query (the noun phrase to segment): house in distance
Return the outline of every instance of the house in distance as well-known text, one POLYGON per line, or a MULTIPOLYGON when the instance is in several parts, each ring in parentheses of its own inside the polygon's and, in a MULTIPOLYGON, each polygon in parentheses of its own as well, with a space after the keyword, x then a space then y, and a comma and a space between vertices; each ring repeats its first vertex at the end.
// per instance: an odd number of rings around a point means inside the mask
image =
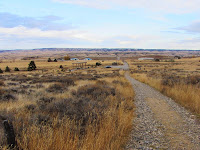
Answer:
POLYGON ((72 58, 69 60, 80 60, 77 58, 72 58))
POLYGON ((90 58, 86 58, 83 60, 87 61, 88 60, 93 60, 90 58))

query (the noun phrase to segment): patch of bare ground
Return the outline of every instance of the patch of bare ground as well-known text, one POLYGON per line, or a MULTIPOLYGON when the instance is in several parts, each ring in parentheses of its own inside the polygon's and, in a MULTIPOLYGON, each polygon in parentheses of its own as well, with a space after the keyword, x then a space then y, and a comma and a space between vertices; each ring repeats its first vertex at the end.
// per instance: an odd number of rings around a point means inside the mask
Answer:
POLYGON ((166 138, 170 141, 169 142, 174 149, 178 149, 182 148, 189 149, 195 149, 195 145, 193 145, 189 139, 189 137, 180 130, 184 123, 184 121, 181 116, 168 105, 165 101, 153 98, 147 98, 146 100, 152 111, 153 112, 156 119, 160 120, 160 122, 164 125, 166 130, 165 131, 166 138))

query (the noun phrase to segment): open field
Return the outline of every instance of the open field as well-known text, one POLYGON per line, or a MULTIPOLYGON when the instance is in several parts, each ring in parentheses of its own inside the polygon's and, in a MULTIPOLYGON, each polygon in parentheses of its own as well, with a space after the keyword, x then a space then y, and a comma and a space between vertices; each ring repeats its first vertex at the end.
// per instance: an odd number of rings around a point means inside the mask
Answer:
MULTIPOLYGON (((36 65, 37 69, 37 70, 32 72, 37 73, 42 73, 40 74, 47 72, 60 72, 60 65, 62 65, 64 70, 66 71, 74 69, 78 68, 77 67, 73 67, 73 64, 71 63, 82 62, 87 62, 86 66, 88 70, 88 66, 89 68, 93 68, 96 66, 96 62, 98 62, 102 64, 103 67, 112 65, 113 62, 117 62, 113 60, 95 60, 85 61, 81 60, 77 61, 70 61, 72 60, 65 61, 51 62, 47 62, 48 58, 42 58, 44 59, 36 60, 38 59, 34 60, 34 61, 36 65)), ((11 72, 8 73, 7 74, 12 73, 18 73, 16 74, 23 73, 33 73, 31 72, 27 72, 28 65, 30 62, 30 60, 15 60, 14 62, 9 60, 7 60, 0 63, 0 68, 4 71, 7 66, 11 69, 11 72), (20 72, 16 72, 14 71, 15 67, 19 68, 20 72)), ((118 61, 119 64, 122 64, 122 61, 118 61)), ((6 73, 5 71, 4 74, 6 74, 6 73)))
POLYGON ((133 77, 143 82, 148 84, 157 89, 168 96, 172 98, 177 102, 183 106, 187 108, 198 115, 200 114, 200 94, 199 96, 200 90, 199 91, 200 83, 200 61, 199 63, 200 58, 198 57, 196 58, 184 58, 175 60, 171 62, 167 62, 163 61, 159 62, 151 61, 146 61, 130 60, 128 61, 130 65, 131 68, 130 73, 131 71, 133 77), (140 66, 139 68, 137 67, 140 66))
MULTIPOLYGON (((140 105, 141 97, 137 97, 137 107, 135 107, 134 100, 133 84, 137 90, 137 95, 142 94, 141 89, 137 89, 136 81, 132 81, 131 77, 148 84, 171 98, 198 116, 200 113, 200 97, 199 93, 200 81, 200 58, 191 56, 190 58, 173 59, 177 53, 171 53, 170 56, 154 52, 153 56, 149 53, 141 52, 136 56, 134 51, 130 54, 121 52, 117 54, 112 52, 107 52, 102 54, 91 52, 87 54, 83 52, 79 54, 81 60, 88 56, 98 56, 94 59, 89 61, 84 61, 58 60, 58 62, 47 62, 49 57, 53 60, 65 56, 67 53, 58 53, 54 58, 55 51, 45 56, 45 53, 38 57, 28 57, 28 60, 22 59, 30 55, 21 55, 15 59, 9 56, 1 60, 0 67, 4 72, 0 76, 0 117, 3 116, 13 123, 18 148, 27 150, 38 149, 53 149, 74 150, 78 149, 83 150, 103 149, 107 150, 124 149, 130 141, 130 136, 134 137, 134 139, 141 138, 140 141, 144 142, 146 132, 150 133, 149 129, 149 125, 153 126, 152 131, 156 130, 165 134, 161 128, 157 130, 158 124, 154 125, 155 119, 147 116, 152 115, 146 112, 151 106, 151 110, 158 114, 157 119, 166 125, 169 123, 165 114, 158 115, 163 111, 157 109, 161 104, 167 114, 170 106, 151 93, 149 87, 143 95, 148 95, 148 99, 142 98, 145 104, 140 105), (123 60, 128 63, 130 76, 128 81, 124 76, 125 72, 116 67, 110 68, 105 68, 105 66, 111 66, 116 61, 118 65, 123 64, 123 60), (141 131, 135 134, 134 125, 134 118, 139 119, 143 123, 135 125, 139 128, 142 126, 141 131), (28 65, 32 59, 37 66, 36 70, 31 71, 27 71, 28 65), (86 67, 73 67, 73 63, 87 62, 86 67), (153 57, 161 61, 149 60, 138 60, 139 57, 153 57), (11 68, 11 72, 5 72, 6 65, 11 68), (137 109, 141 109, 141 113, 144 118, 137 114, 137 109), (14 71, 16 66, 21 71, 14 71), (95 63, 101 63, 100 67, 95 63), (64 68, 59 68, 61 64, 64 68)), ((166 139, 174 136, 166 133, 167 137, 159 137, 157 133, 149 135, 150 140, 158 138, 166 139)), ((178 123, 175 118, 170 118, 174 123, 171 127, 175 127, 178 123)), ((162 148, 167 142, 160 142, 158 146, 162 148)), ((170 126, 167 130, 173 134, 170 126)), ((184 122, 180 126, 183 130, 184 122)), ((174 138, 179 139, 179 134, 174 138)), ((0 144, 5 145, 5 140, 0 144)), ((180 112, 176 112, 177 116, 180 112)), ((138 145, 132 146, 137 147, 138 145)))
MULTIPOLYGON (((134 95, 132 87, 124 77, 124 72, 117 69, 109 68, 105 69, 104 65, 111 65, 113 61, 101 61, 103 66, 76 70, 72 72, 60 71, 59 65, 62 65, 67 68, 71 69, 73 61, 59 62, 55 62, 37 61, 36 59, 35 63, 37 67, 37 71, 23 71, 15 72, 12 70, 11 72, 3 73, 0 77, 0 115, 5 117, 12 121, 14 128, 18 147, 25 150, 40 149, 40 150, 51 149, 75 150, 79 149, 83 150, 102 149, 122 149, 125 145, 129 134, 132 129, 132 124, 134 107, 133 100, 134 95), (41 70, 46 70, 42 72, 41 70)), ((14 62, 4 62, 0 64, 2 69, 3 67, 8 66, 12 69, 18 66, 20 70, 25 69, 30 61, 17 60, 14 62)), ((88 64, 95 66, 96 61, 89 61, 88 64)))

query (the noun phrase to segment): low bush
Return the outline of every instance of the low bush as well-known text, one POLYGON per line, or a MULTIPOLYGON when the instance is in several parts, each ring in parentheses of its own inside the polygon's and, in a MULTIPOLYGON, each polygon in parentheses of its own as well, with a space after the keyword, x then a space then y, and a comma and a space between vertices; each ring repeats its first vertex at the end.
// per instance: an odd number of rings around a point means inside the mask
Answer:
POLYGON ((6 102, 11 101, 15 101, 16 99, 17 98, 13 95, 9 93, 5 92, 4 91, 2 95, 0 95, 0 101, 6 102))
POLYGON ((116 93, 115 89, 110 87, 106 85, 99 85, 96 84, 92 85, 87 85, 80 87, 77 91, 76 95, 79 97, 86 97, 91 98, 97 100, 102 100, 106 98, 106 97, 111 95, 114 96, 116 95, 116 93))
POLYGON ((19 68, 15 67, 14 71, 19 71, 19 68))
POLYGON ((66 92, 67 88, 68 87, 64 85, 66 84, 58 83, 56 83, 51 85, 45 90, 48 92, 53 92, 57 93, 57 92, 61 93, 66 92))
POLYGON ((3 81, 0 80, 0 86, 4 86, 5 85, 3 81))

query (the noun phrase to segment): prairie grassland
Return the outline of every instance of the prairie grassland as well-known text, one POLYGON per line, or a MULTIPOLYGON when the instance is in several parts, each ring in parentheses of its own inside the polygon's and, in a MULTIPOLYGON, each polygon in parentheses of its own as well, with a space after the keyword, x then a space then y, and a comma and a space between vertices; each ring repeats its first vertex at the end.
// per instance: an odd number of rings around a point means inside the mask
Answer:
MULTIPOLYGON (((49 71, 53 73, 54 72, 58 72, 60 69, 60 65, 62 65, 65 70, 72 69, 73 69, 73 67, 72 63, 79 62, 87 62, 87 67, 95 66, 96 64, 96 62, 100 62, 103 65, 101 66, 113 65, 111 64, 116 61, 111 60, 99 61, 101 60, 82 61, 84 60, 76 61, 70 61, 72 60, 67 61, 49 62, 47 62, 47 60, 48 58, 44 59, 36 59, 34 60, 36 65, 37 69, 36 71, 32 71, 35 73, 36 72, 42 74, 40 73, 44 73, 44 71, 49 72, 49 71)), ((29 73, 33 73, 31 72, 27 72, 28 65, 30 62, 30 60, 15 60, 14 62, 9 60, 5 60, 1 63, 0 64, 0 68, 4 71, 7 66, 11 69, 11 73, 17 74, 21 73, 25 74, 29 73), (15 67, 19 68, 20 72, 16 72, 14 71, 15 67)), ((4 74, 10 74, 5 72, 4 72, 4 74)), ((123 64, 120 60, 119 63, 123 64)))
POLYGON ((98 68, 95 68, 97 73, 96 75, 90 74, 83 74, 71 75, 63 73, 63 76, 52 75, 50 73, 42 77, 37 73, 31 76, 25 75, 4 75, 0 77, 2 81, 0 92, 2 93, 0 97, 0 114, 10 119, 13 123, 17 138, 17 142, 19 149, 30 150, 36 149, 43 150, 49 149, 58 150, 75 150, 79 149, 83 150, 122 149, 126 143, 128 135, 132 129, 132 121, 134 117, 134 106, 133 101, 134 93, 132 87, 124 77, 122 71, 117 74, 112 74, 113 70, 109 69, 102 74, 98 68))
MULTIPOLYGON (((39 68, 39 69, 43 68, 47 68, 54 69, 54 67, 57 67, 61 65, 69 67, 72 67, 72 63, 79 62, 87 62, 87 65, 94 65, 97 63, 95 62, 99 62, 103 65, 111 65, 113 61, 114 62, 116 61, 110 60, 104 60, 106 61, 98 60, 94 60, 86 61, 82 60, 74 61, 70 60, 66 61, 50 62, 47 62, 48 58, 44 59, 44 58, 42 59, 36 59, 34 60, 36 64, 39 68)), ((32 60, 15 60, 14 62, 12 61, 6 60, 8 61, 4 60, 1 64, 0 62, 0 68, 6 68, 4 67, 9 66, 11 69, 15 67, 22 68, 27 68, 29 63, 32 60)), ((121 60, 120 63, 122 63, 121 60)))
POLYGON ((190 110, 199 116, 200 114, 200 71, 199 69, 200 65, 199 58, 192 58, 190 59, 183 59, 177 60, 174 62, 149 62, 151 61, 145 62, 146 61, 140 62, 129 62, 131 65, 132 71, 132 76, 138 80, 147 84, 157 89, 163 93, 170 97, 180 104, 186 108, 190 110), (142 65, 141 70, 137 70, 137 65, 142 65))

